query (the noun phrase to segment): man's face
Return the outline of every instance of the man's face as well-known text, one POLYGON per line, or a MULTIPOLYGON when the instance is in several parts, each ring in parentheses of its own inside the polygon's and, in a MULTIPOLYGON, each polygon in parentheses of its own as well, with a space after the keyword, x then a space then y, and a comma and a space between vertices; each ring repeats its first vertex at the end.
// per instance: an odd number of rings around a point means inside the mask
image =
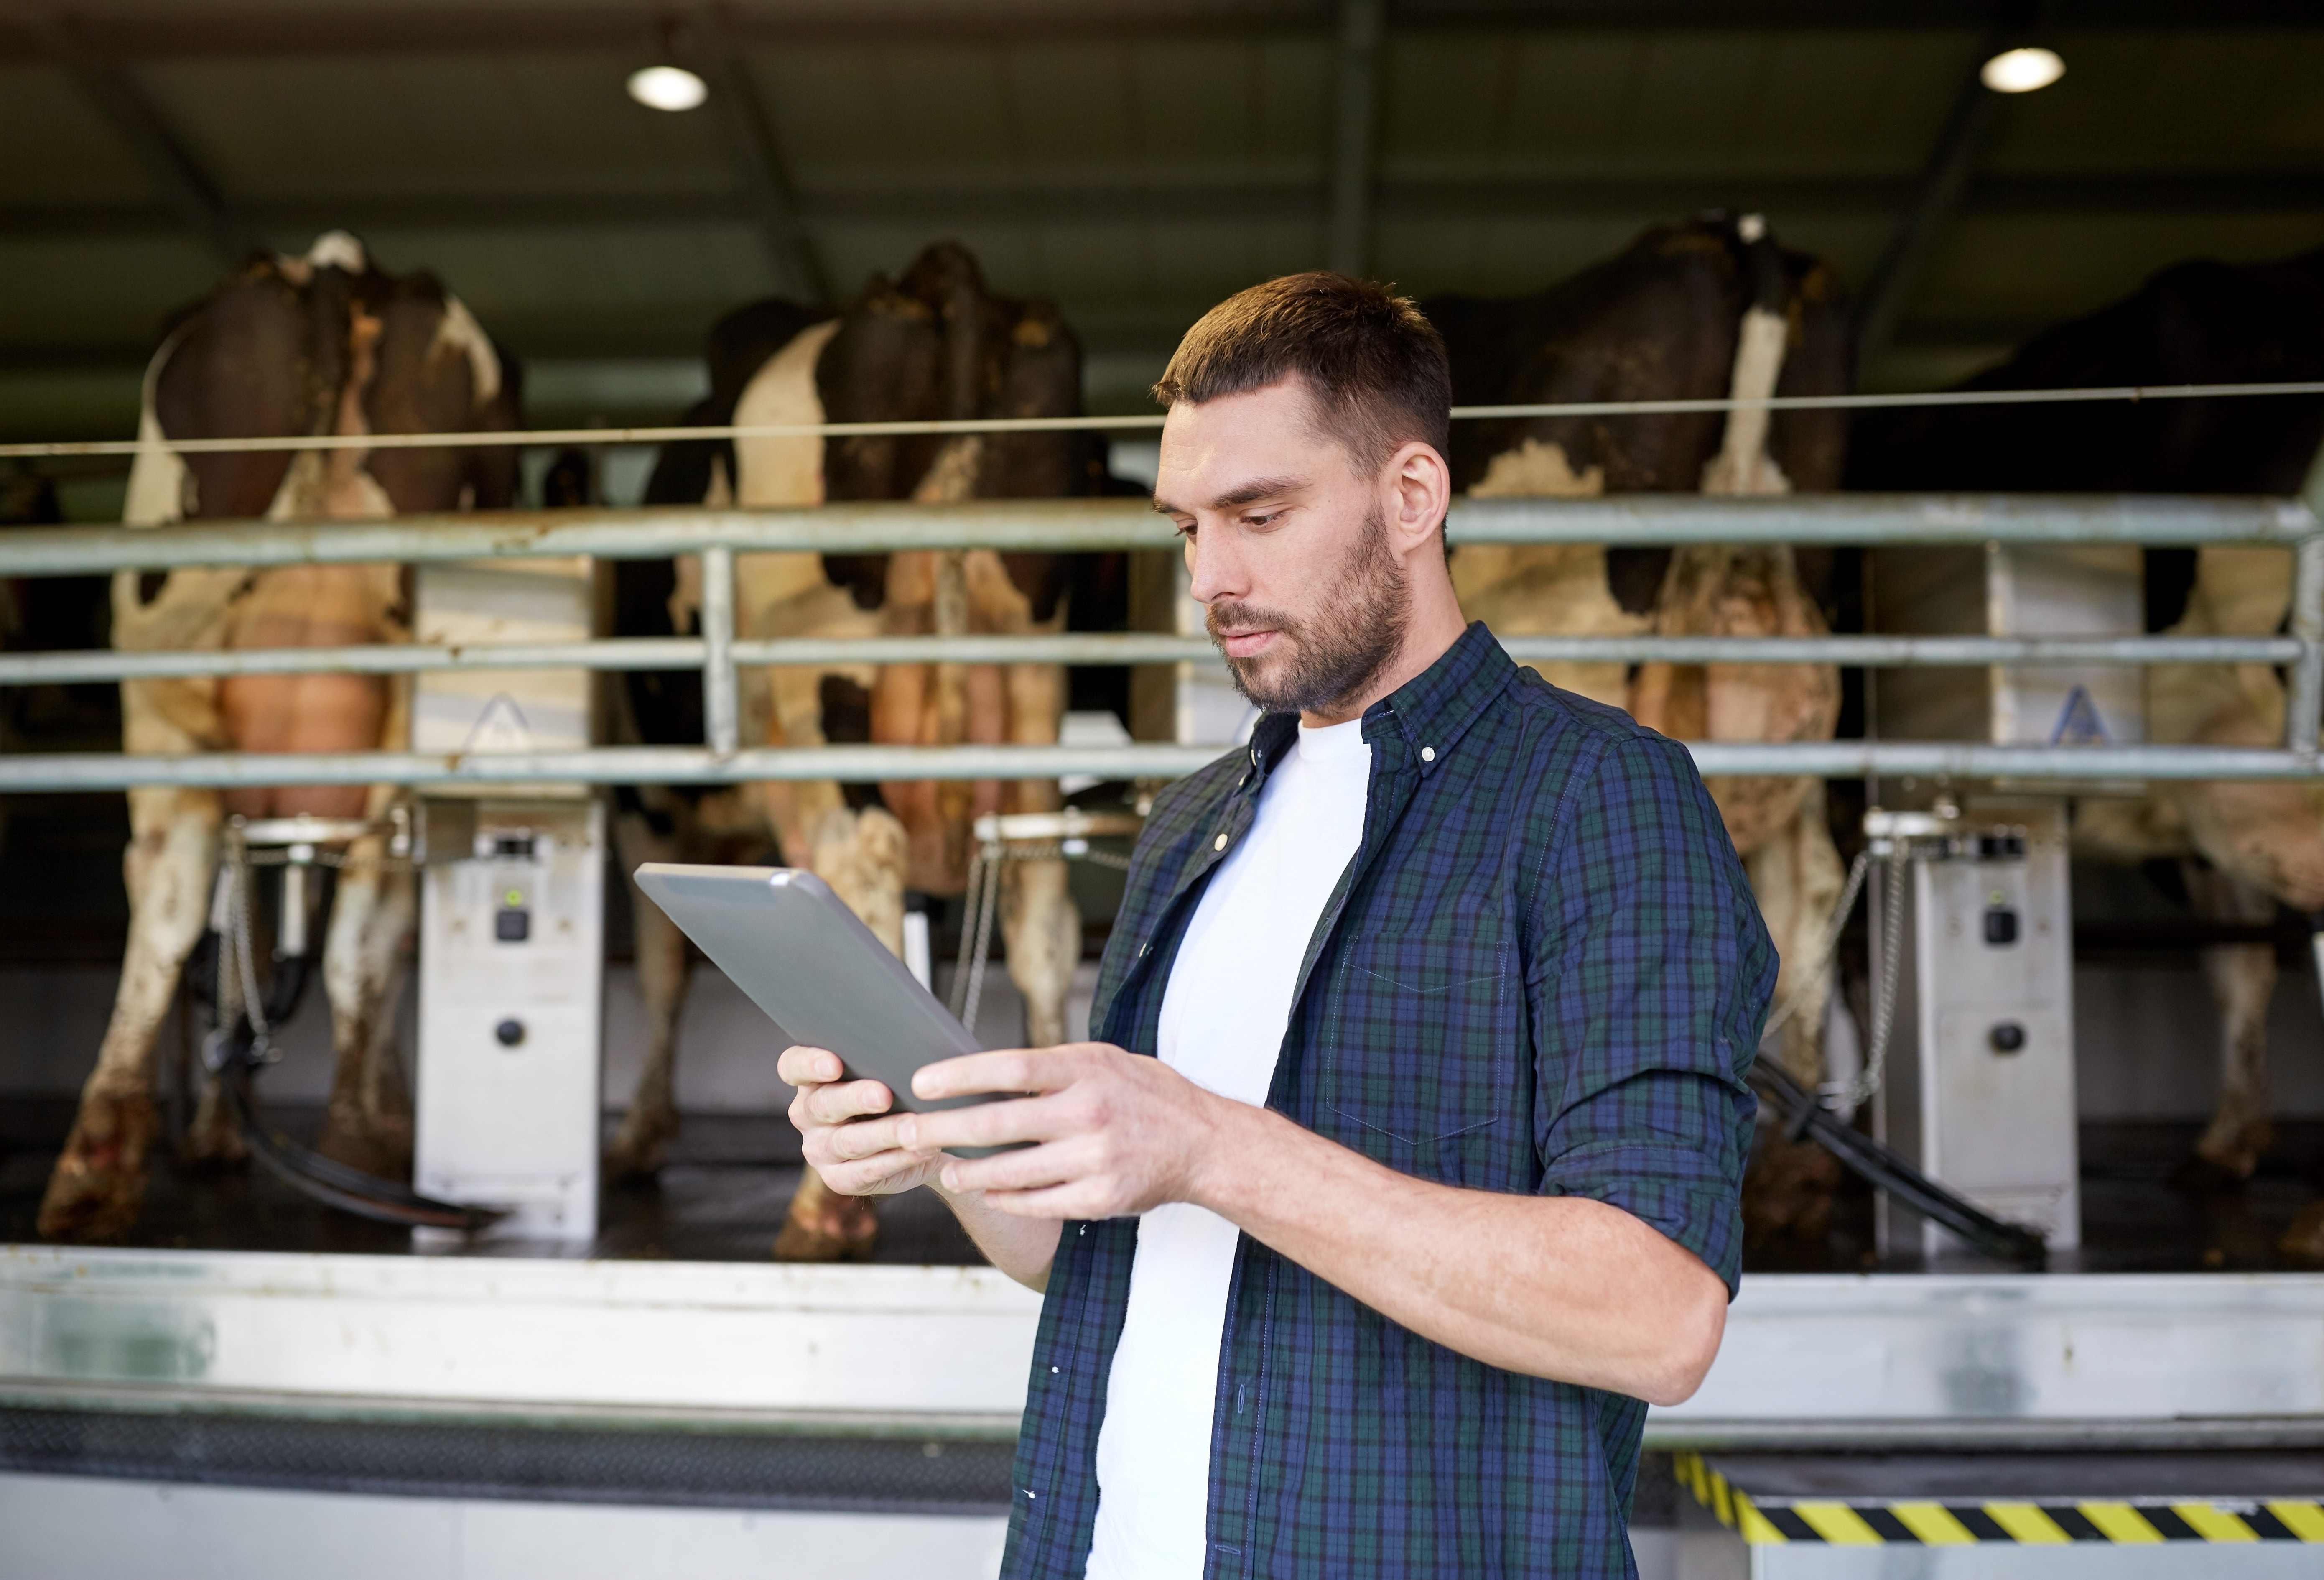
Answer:
POLYGON ((1410 611, 1410 590, 1388 541, 1382 480, 1357 464, 1347 447, 1319 427, 1304 382, 1289 380, 1247 393, 1171 407, 1163 432, 1155 504, 1180 527, 1194 597, 1207 607, 1206 624, 1243 696, 1265 711, 1335 715, 1335 705, 1359 695, 1399 651, 1410 611))

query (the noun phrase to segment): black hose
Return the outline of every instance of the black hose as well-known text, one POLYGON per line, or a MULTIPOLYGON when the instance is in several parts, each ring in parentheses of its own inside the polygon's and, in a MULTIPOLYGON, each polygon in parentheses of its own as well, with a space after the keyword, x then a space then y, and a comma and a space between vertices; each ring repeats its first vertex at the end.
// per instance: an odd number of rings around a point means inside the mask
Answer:
MULTIPOLYGON (((254 1157, 275 1176, 301 1193, 326 1205, 371 1220, 414 1227, 432 1227, 475 1233, 505 1215, 498 1211, 444 1202, 327 1158, 268 1125, 258 1113, 251 1085, 253 1073, 263 1064, 254 1057, 255 1033, 246 1014, 226 1029, 216 1067, 239 1131, 254 1157)), ((296 1013, 314 974, 312 957, 301 956, 278 960, 265 995, 264 1020, 269 1026, 285 1026, 296 1013)))
POLYGON ((1994 1216, 1925 1175, 1901 1154, 1857 1131, 1823 1107, 1818 1095, 1803 1087, 1775 1062, 1764 1058, 1756 1060, 1749 1077, 1773 1104, 1790 1140, 1812 1139, 1859 1177, 1985 1254, 2004 1261, 2037 1267, 2046 1263, 2047 1247, 2040 1232, 1994 1216))
POLYGON ((408 1226, 442 1228, 468 1233, 480 1230, 504 1215, 497 1211, 447 1203, 418 1194, 392 1181, 356 1170, 306 1148, 266 1124, 258 1113, 249 1086, 251 1066, 245 1061, 221 1071, 221 1080, 244 1139, 261 1163, 291 1187, 323 1204, 374 1221, 408 1226))

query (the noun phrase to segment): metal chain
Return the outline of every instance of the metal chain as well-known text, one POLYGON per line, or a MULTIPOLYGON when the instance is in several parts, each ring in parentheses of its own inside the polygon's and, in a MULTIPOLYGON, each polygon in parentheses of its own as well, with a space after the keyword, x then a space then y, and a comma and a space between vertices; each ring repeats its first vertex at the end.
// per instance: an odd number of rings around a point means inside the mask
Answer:
POLYGON ((964 901, 963 949, 949 997, 952 1014, 973 1030, 981 1001, 991 937, 1005 866, 1008 863, 1057 859, 1078 860, 1125 872, 1132 865, 1130 856, 1084 845, 1076 852, 1061 842, 1044 843, 1011 842, 981 849, 973 859, 964 901))
POLYGON ((967 965, 972 941, 970 937, 971 920, 980 908, 984 865, 981 850, 972 859, 963 911, 962 955, 955 964, 955 974, 949 998, 948 1007, 956 1020, 963 1020, 968 985, 967 965))
POLYGON ((1858 853, 1813 964, 1763 1029, 1762 1040, 1782 1028, 1803 1007, 1811 993, 1828 974, 1868 870, 1871 856, 1868 850, 1858 853))
POLYGON ((1901 912, 1905 901, 1906 859, 1897 855, 1887 859, 1881 931, 1882 967, 1876 997, 1872 1039, 1864 1067, 1848 1092, 1846 1106, 1858 1105, 1881 1090, 1898 991, 1904 929, 1901 912))
MULTIPOLYGON (((1901 854, 1883 858, 1886 887, 1878 946, 1881 956, 1870 1039, 1864 1066, 1855 1079, 1844 1086, 1826 1082, 1823 1095, 1828 1107, 1852 1109, 1878 1093, 1883 1084, 1896 1003, 1903 935, 1899 911, 1905 900, 1904 880, 1909 860, 1901 854)), ((1791 1020, 1830 971, 1849 919, 1874 859, 1868 849, 1855 858, 1814 962, 1763 1029, 1762 1042, 1791 1020)))
POLYGON ((982 888, 974 933, 973 954, 967 966, 968 979, 961 1023, 973 1030, 983 988, 992 929, 998 908, 1004 856, 981 857, 977 864, 987 870, 982 888))

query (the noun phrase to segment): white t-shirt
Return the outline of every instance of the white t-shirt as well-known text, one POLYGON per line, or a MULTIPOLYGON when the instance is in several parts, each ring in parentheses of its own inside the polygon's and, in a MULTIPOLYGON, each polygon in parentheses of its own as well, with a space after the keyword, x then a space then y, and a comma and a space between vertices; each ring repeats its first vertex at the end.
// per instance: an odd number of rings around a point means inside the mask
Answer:
MULTIPOLYGON (((1159 1021, 1159 1058, 1204 1089, 1254 1105, 1265 1103, 1285 1033, 1297 974, 1324 906, 1360 845, 1371 759, 1358 720, 1301 733, 1263 787, 1252 827, 1213 875, 1173 964, 1159 1021)), ((1087 1580, 1195 1580, 1204 1573, 1213 1406, 1227 1297, 1240 1231, 1206 1208, 1181 1203, 1159 1207, 1141 1216, 1124 1327, 1113 1360, 1095 1462, 1101 1494, 1087 1580)))

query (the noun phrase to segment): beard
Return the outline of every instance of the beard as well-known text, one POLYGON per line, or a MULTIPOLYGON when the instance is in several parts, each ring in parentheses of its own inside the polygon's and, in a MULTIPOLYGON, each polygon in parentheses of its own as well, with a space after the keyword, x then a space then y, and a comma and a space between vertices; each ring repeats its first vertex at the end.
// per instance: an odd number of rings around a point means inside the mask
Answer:
POLYGON ((1304 618, 1251 603, 1216 603, 1205 614, 1208 634, 1223 648, 1222 629, 1268 629, 1277 633, 1268 651, 1252 659, 1225 658, 1237 691, 1264 713, 1330 712, 1370 686, 1388 665, 1403 644, 1410 611, 1409 589, 1401 565, 1389 549, 1385 515, 1375 507, 1314 611, 1304 618))

